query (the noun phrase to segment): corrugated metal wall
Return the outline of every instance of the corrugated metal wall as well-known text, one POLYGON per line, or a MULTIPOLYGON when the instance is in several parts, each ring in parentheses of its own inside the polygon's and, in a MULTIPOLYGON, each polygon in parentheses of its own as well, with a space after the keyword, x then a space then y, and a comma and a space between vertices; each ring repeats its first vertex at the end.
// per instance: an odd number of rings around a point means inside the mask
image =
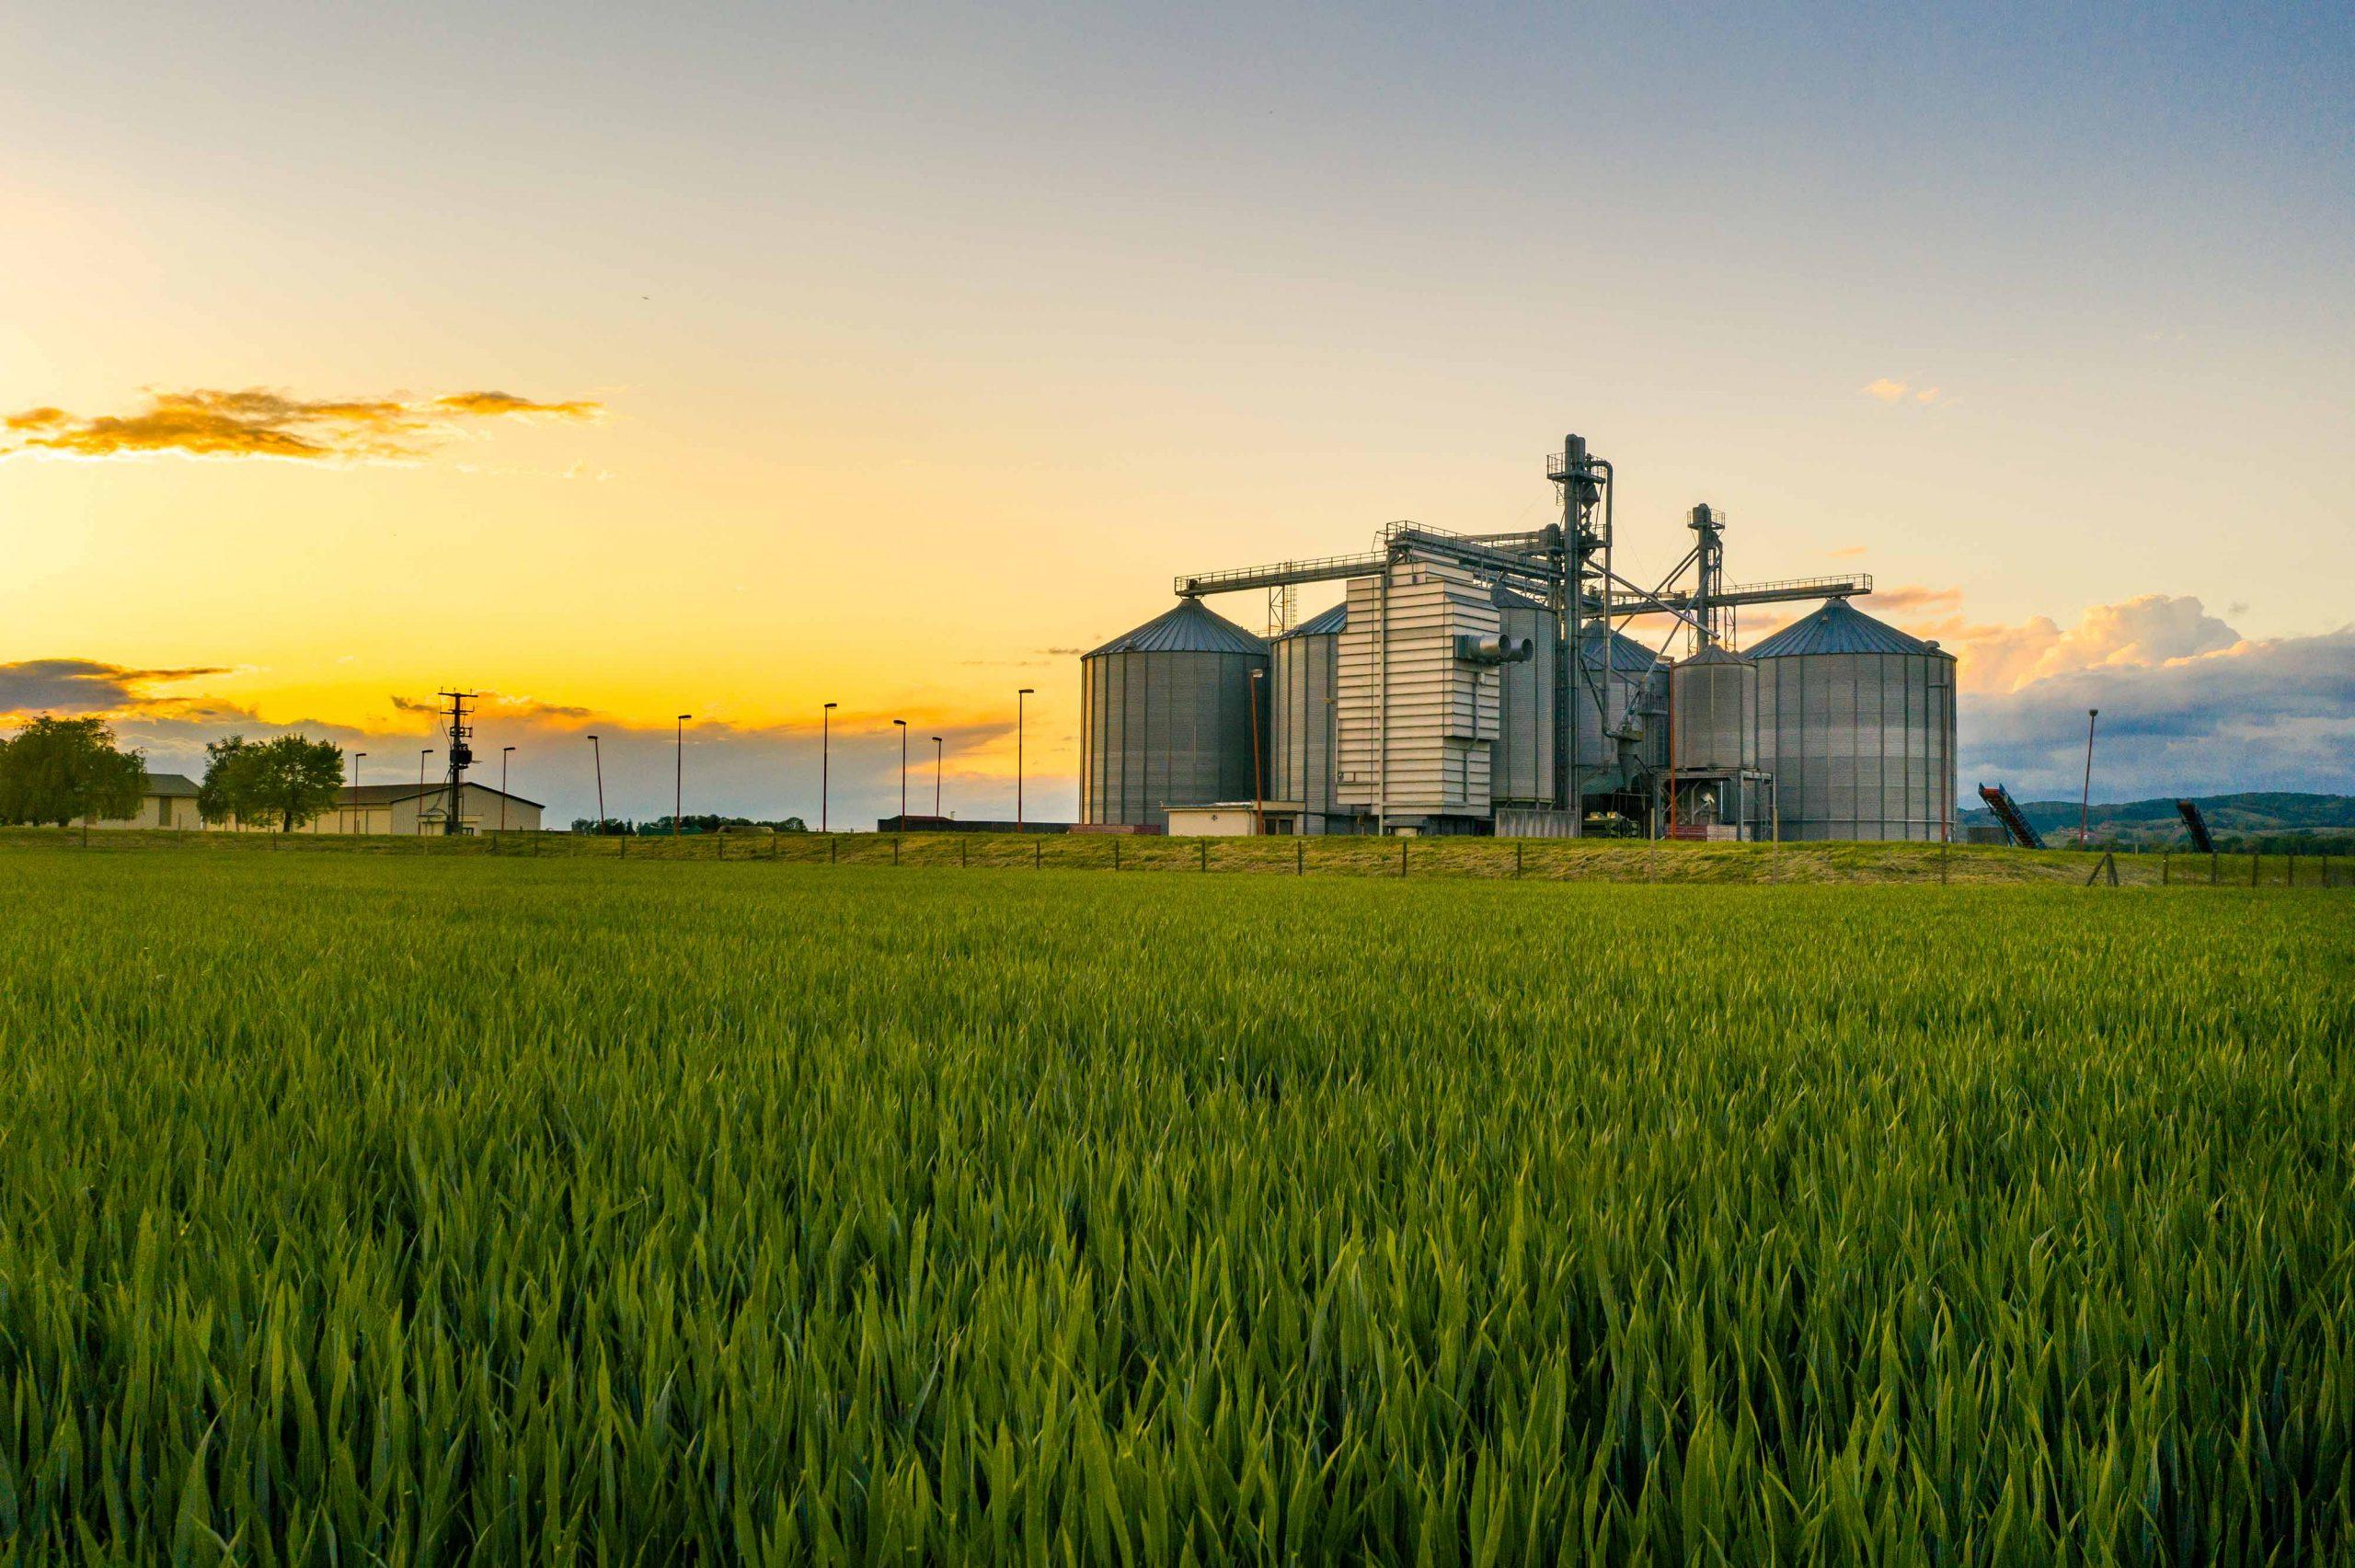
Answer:
POLYGON ((1167 807, 1250 798, 1254 793, 1250 671, 1269 665, 1264 655, 1185 651, 1102 653, 1082 660, 1082 822, 1166 827, 1167 807))
POLYGON ((1490 750, 1499 730, 1498 680, 1495 672, 1457 660, 1454 638, 1461 635, 1492 635, 1500 630, 1499 612, 1487 590, 1458 572, 1412 562, 1382 578, 1352 578, 1348 587, 1348 624, 1340 638, 1338 686, 1341 765, 1337 793, 1343 805, 1399 815, 1486 816, 1490 808, 1490 750), (1386 690, 1387 720, 1379 709, 1386 690))
POLYGON ((1781 836, 1790 840, 1901 840, 1938 842, 1948 832, 1954 809, 1955 661, 1945 654, 1843 653, 1758 658, 1757 765, 1775 773, 1781 836))
POLYGON ((1759 671, 1752 662, 1717 649, 1711 649, 1678 664, 1673 670, 1673 738, 1671 757, 1677 770, 1728 771, 1754 767, 1757 750, 1759 671))
POLYGON ((1532 806, 1552 806, 1555 738, 1553 715, 1556 650, 1554 617, 1545 610, 1508 604, 1499 609, 1502 629, 1508 635, 1530 638, 1535 650, 1531 660, 1501 666, 1499 672, 1498 738, 1494 750, 1492 786, 1495 799, 1532 806))
MULTIPOLYGON (((1272 647, 1270 682, 1274 688, 1269 792, 1270 798, 1300 802, 1312 819, 1337 814, 1341 810, 1336 792, 1338 743, 1338 634, 1292 635, 1277 639, 1272 647)), ((1323 822, 1315 819, 1304 825, 1307 831, 1324 831, 1323 822)))

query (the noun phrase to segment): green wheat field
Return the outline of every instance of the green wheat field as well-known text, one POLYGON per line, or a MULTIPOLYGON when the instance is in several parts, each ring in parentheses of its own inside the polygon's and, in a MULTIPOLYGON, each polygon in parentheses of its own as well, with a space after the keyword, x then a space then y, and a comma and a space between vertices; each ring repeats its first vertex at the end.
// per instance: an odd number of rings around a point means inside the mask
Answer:
POLYGON ((367 1563, 488 1562, 2311 1562, 2355 1557, 2355 899, 2325 887, 1730 886, 739 862, 80 850, 60 841, 0 847, 0 1561, 367 1563))

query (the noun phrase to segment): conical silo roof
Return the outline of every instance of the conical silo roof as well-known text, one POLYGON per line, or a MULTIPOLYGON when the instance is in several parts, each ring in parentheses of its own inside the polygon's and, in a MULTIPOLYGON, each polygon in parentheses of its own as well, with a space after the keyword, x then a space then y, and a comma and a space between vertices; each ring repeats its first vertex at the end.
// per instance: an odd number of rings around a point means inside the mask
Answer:
POLYGON ((1942 650, 1858 611, 1844 599, 1833 599, 1798 622, 1775 633, 1746 650, 1752 659, 1821 654, 1944 654, 1942 650))
POLYGON ((1749 666, 1753 662, 1752 658, 1733 652, 1713 642, 1680 662, 1680 669, 1700 666, 1729 665, 1740 667, 1749 666))
POLYGON ((1609 668, 1615 672, 1637 675, 1647 674, 1658 667, 1660 660, 1649 647, 1623 633, 1608 630, 1598 624, 1590 624, 1584 629, 1581 640, 1581 661, 1588 668, 1602 668, 1606 636, 1609 652, 1609 668))
POLYGON ((1338 635, 1346 629, 1348 618, 1346 601, 1342 601, 1308 619, 1283 635, 1287 637, 1338 635))
POLYGON ((1265 655, 1269 648, 1264 640, 1207 609, 1198 599, 1182 599, 1175 608, 1091 651, 1086 658, 1136 652, 1191 652, 1265 655))

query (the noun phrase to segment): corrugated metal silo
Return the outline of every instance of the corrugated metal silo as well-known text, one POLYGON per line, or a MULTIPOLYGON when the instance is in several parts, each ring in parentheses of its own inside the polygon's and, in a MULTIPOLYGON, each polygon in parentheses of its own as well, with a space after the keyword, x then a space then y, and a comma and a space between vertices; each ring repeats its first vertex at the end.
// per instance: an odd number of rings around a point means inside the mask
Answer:
POLYGON ((1345 602, 1311 618, 1271 644, 1269 684, 1273 687, 1268 795, 1270 798, 1301 803, 1304 811, 1303 832, 1326 832, 1342 811, 1335 793, 1338 748, 1337 682, 1339 638, 1348 620, 1345 602))
POLYGON ((1955 662, 1953 656, 1835 600, 1748 650, 1758 670, 1757 766, 1773 773, 1781 836, 1796 840, 1943 840, 1950 830, 1954 807, 1955 662))
POLYGON ((1255 795, 1252 671, 1269 667, 1268 644, 1188 598, 1167 612, 1090 652, 1082 658, 1083 709, 1081 818, 1084 824, 1166 827, 1169 806, 1249 799, 1255 795))
MULTIPOLYGON (((1582 773, 1614 766, 1620 758, 1619 744, 1614 733, 1625 727, 1632 712, 1640 712, 1645 704, 1644 686, 1660 663, 1650 649, 1626 634, 1590 624, 1582 635, 1582 663, 1591 681, 1603 672, 1607 653, 1610 676, 1603 681, 1604 699, 1601 713, 1589 692, 1573 682, 1573 705, 1578 727, 1576 761, 1582 773)), ((1649 736, 1638 753, 1665 755, 1665 736, 1649 736)))
POLYGON ((1745 770, 1756 766, 1759 674, 1753 661, 1712 644, 1676 665, 1673 670, 1671 764, 1678 771, 1715 772, 1745 770))
POLYGON ((1555 666, 1554 616, 1542 604, 1499 587, 1492 594, 1505 635, 1532 641, 1533 658, 1499 668, 1499 734, 1493 755, 1492 795, 1497 802, 1545 807, 1553 805, 1555 666))

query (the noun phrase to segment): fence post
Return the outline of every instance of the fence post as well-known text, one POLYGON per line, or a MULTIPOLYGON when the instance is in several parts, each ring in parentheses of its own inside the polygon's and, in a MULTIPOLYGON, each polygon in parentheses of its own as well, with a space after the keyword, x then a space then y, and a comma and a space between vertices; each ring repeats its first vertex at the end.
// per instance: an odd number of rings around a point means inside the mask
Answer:
POLYGON ((1112 835, 1112 869, 1117 873, 1120 868, 1120 835, 1112 835))
POLYGON ((1207 839, 1198 841, 1198 848, 1200 862, 1200 869, 1206 874, 1207 868, 1207 839))
POLYGON ((1941 840, 1940 876, 1941 886, 1946 886, 1949 884, 1948 856, 1948 847, 1947 841, 1941 840))
POLYGON ((725 830, 715 831, 713 836, 715 842, 715 854, 717 860, 724 861, 725 855, 725 830))
POLYGON ((829 862, 830 865, 837 864, 838 858, 839 837, 830 835, 828 840, 829 845, 829 862))
POLYGON ((2169 885, 2170 879, 2171 851, 2162 850, 2162 880, 2163 886, 2169 885))
POLYGON ((2250 886, 2254 887, 2258 887, 2262 856, 2260 851, 2252 851, 2251 866, 2252 864, 2250 886))
POLYGON ((901 864, 901 841, 899 836, 895 834, 892 842, 892 864, 895 867, 901 864))
POLYGON ((1519 879, 1523 874, 1523 842, 1517 838, 1514 844, 1515 853, 1515 878, 1519 879))
POLYGON ((1304 876, 1304 837, 1296 839, 1296 876, 1304 876))
POLYGON ((1034 838, 1034 870, 1043 869, 1043 838, 1034 838))
POLYGON ((1403 834, 1400 839, 1400 876, 1404 879, 1408 874, 1408 850, 1410 840, 1403 834))
POLYGON ((960 868, 969 867, 969 841, 960 837, 959 841, 959 855, 960 868))

